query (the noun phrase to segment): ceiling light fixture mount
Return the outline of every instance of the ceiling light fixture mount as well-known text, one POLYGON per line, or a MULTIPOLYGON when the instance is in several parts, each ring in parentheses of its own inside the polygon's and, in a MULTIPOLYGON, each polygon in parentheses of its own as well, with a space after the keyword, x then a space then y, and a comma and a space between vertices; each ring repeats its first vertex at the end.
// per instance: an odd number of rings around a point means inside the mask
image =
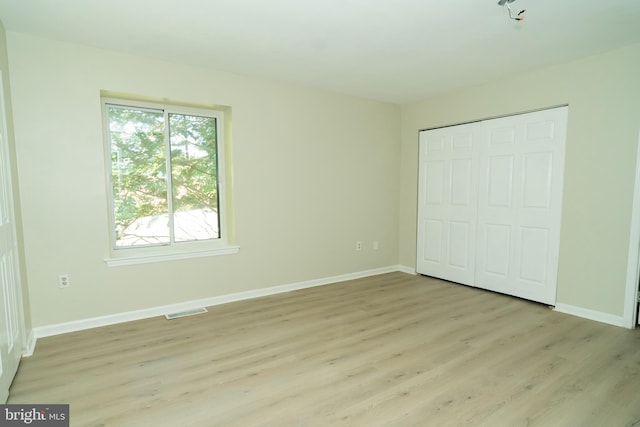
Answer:
POLYGON ((513 20, 519 21, 523 21, 525 17, 521 16, 526 12, 526 9, 522 9, 516 14, 515 15, 510 6, 515 0, 499 0, 498 3, 499 6, 502 6, 507 8, 509 14, 509 18, 513 20))

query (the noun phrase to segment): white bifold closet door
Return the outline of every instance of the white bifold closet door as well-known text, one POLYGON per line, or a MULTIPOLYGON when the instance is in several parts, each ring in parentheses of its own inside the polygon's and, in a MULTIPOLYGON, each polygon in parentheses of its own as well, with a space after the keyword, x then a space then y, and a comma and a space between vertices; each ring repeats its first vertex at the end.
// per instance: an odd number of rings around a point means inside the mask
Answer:
POLYGON ((567 107, 557 108, 468 124, 424 131, 420 135, 420 153, 417 268, 418 273, 508 294, 552 305, 556 303, 556 296, 567 115, 567 107))
POLYGON ((420 134, 419 208, 418 233, 418 272, 424 274, 469 285, 474 285, 475 269, 475 250, 477 219, 477 194, 478 158, 480 150, 481 127, 479 122, 427 131, 420 134))

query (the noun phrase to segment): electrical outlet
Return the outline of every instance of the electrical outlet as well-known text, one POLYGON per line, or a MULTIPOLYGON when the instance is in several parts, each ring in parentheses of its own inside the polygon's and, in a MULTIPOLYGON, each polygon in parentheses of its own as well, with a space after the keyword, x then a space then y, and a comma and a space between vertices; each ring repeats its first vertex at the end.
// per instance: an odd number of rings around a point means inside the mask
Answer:
POLYGON ((61 274, 59 277, 59 287, 62 288, 66 288, 70 287, 70 283, 69 274, 65 273, 66 274, 61 274))
POLYGON ((362 241, 357 241, 356 244, 356 251, 362 251, 363 246, 362 241))
POLYGON ((372 246, 373 250, 378 250, 379 248, 379 242, 376 240, 374 240, 372 246))

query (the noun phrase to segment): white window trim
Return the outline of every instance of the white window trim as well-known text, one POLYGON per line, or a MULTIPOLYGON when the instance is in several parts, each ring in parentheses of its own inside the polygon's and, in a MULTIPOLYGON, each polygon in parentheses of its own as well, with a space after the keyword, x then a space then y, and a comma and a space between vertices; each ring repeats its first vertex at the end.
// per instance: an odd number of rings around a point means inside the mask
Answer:
POLYGON ((228 212, 227 183, 227 162, 225 147, 227 143, 224 125, 225 123, 224 111, 213 108, 201 108, 170 104, 162 102, 151 102, 141 101, 124 97, 120 98, 102 96, 101 101, 103 121, 105 159, 109 213, 109 255, 103 259, 108 267, 171 261, 178 260, 232 254, 239 253, 239 246, 234 245, 228 240, 230 233, 227 217, 228 212), (171 113, 200 115, 217 118, 218 136, 217 144, 218 178, 218 213, 221 238, 214 240, 187 242, 176 242, 172 244, 137 247, 116 247, 113 190, 111 166, 111 147, 107 109, 107 105, 114 105, 163 111, 165 115, 171 113))
POLYGON ((137 253, 128 256, 124 256, 105 258, 104 260, 107 266, 111 267, 140 264, 171 261, 196 258, 224 255, 239 253, 239 246, 225 246, 220 248, 199 250, 188 250, 170 251, 168 247, 165 253, 152 254, 152 253, 141 254, 142 248, 133 250, 137 253))

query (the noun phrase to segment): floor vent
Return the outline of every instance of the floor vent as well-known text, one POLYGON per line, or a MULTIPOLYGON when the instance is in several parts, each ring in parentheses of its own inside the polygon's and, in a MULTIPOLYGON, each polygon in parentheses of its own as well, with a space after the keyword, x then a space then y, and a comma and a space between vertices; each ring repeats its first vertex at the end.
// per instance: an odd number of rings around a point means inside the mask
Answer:
POLYGON ((167 314, 165 314, 166 320, 170 320, 178 318, 190 316, 207 313, 208 311, 207 309, 203 307, 204 308, 199 308, 175 313, 167 314))

